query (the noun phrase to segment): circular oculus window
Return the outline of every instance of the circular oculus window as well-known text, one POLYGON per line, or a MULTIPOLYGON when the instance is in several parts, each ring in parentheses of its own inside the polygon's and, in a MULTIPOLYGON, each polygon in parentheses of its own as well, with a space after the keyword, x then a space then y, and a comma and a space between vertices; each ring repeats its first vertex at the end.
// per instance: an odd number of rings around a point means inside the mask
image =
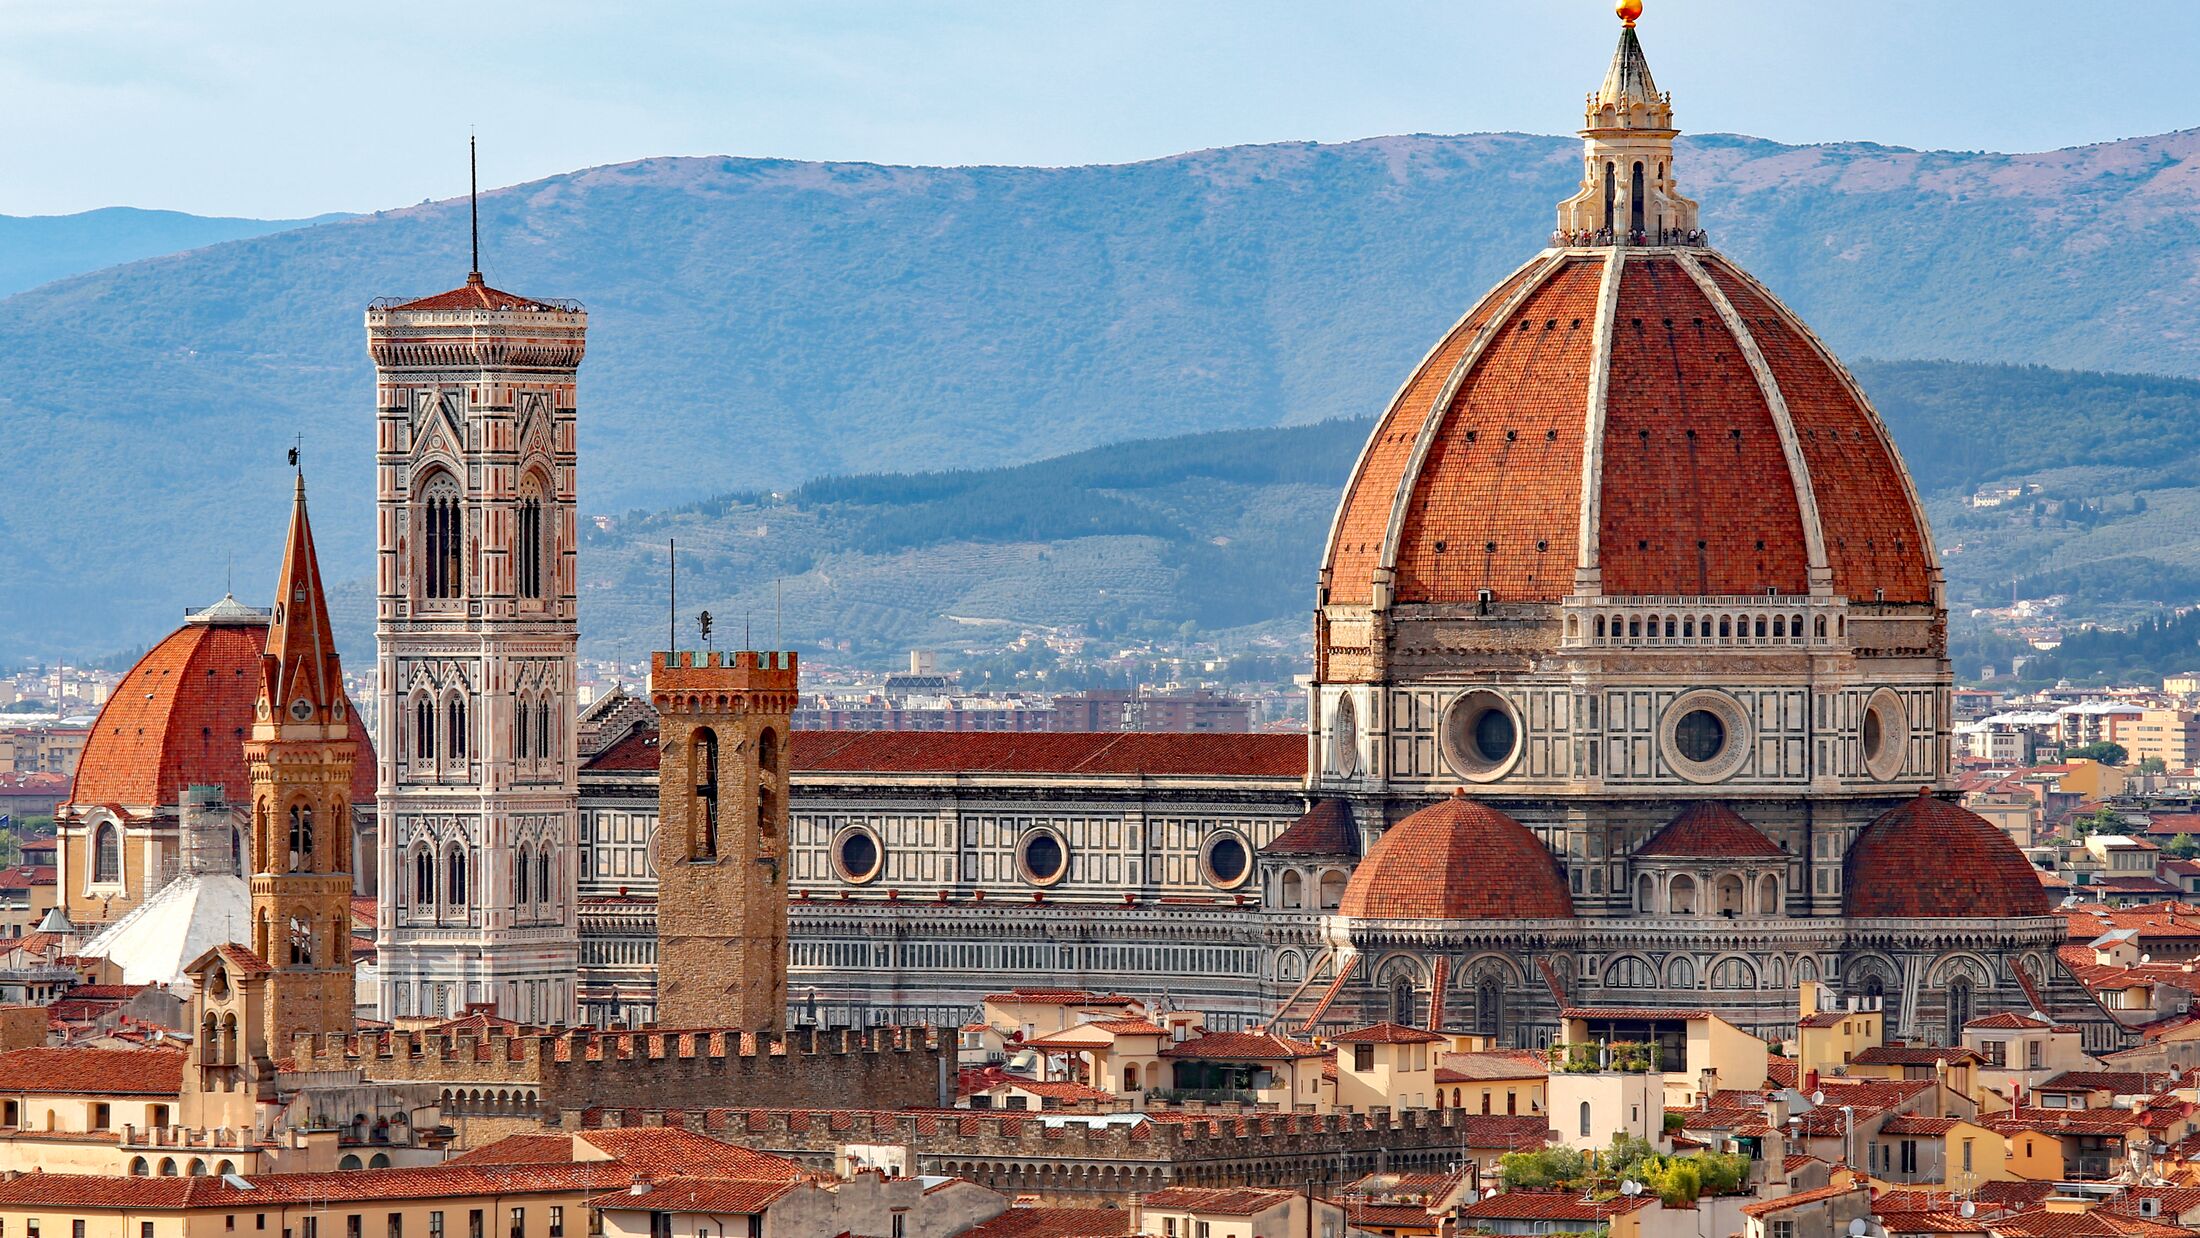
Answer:
POLYGON ((1740 702, 1720 691, 1701 689, 1682 694, 1668 705, 1660 721, 1660 749, 1668 765, 1683 779, 1697 783, 1715 783, 1731 777, 1747 760, 1753 736, 1750 718, 1740 702))
POLYGON ((877 834, 867 827, 857 826, 842 830, 833 843, 833 861, 840 880, 853 884, 863 884, 876 880, 883 868, 883 849, 877 834))
POLYGON ((1356 708, 1352 697, 1348 692, 1338 697, 1330 713, 1327 766, 1330 773, 1340 776, 1351 776, 1358 771, 1358 742, 1356 708))
POLYGON ((1061 880, 1067 871, 1067 849, 1060 835, 1051 829, 1041 828, 1032 830, 1025 835, 1019 847, 1018 857, 1020 869, 1025 880, 1035 885, 1051 885, 1061 880))
POLYGON ((1443 720, 1442 744, 1447 762, 1463 777, 1474 782, 1491 782, 1506 776, 1517 763, 1522 747, 1523 731, 1514 705, 1502 695, 1485 688, 1464 692, 1450 703, 1443 720))
POLYGON ((1212 836, 1205 845, 1202 858, 1202 867, 1205 878, 1210 884, 1223 889, 1234 889, 1245 884, 1251 870, 1251 854, 1244 839, 1233 832, 1221 832, 1212 836))
POLYGON ((1889 688, 1879 688, 1868 698, 1859 729, 1859 739, 1863 766, 1868 774, 1877 781, 1889 782, 1901 777, 1909 726, 1905 706, 1900 696, 1889 688))

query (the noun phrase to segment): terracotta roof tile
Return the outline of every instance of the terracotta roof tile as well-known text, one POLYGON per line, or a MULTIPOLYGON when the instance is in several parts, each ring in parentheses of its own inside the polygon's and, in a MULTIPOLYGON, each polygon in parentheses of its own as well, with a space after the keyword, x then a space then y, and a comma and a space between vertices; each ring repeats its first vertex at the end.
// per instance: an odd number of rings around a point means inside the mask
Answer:
POLYGON ((1506 815, 1459 794, 1407 816, 1386 830, 1348 881, 1338 909, 1342 916, 1372 919, 1564 919, 1573 916, 1570 891, 1554 857, 1528 829, 1506 815))
POLYGON ((27 1048, 0 1053, 0 1094, 69 1093, 170 1096, 180 1093, 185 1053, 171 1049, 113 1049, 80 1047, 72 1048, 27 1048))
POLYGON ((1349 805, 1341 799, 1326 798, 1316 802, 1310 809, 1259 851, 1265 855, 1359 856, 1360 852, 1360 832, 1349 805))
POLYGON ((1784 855, 1783 851, 1761 831, 1724 804, 1713 801, 1693 801, 1634 853, 1639 857, 1669 856, 1674 857, 1742 858, 1784 855))
POLYGON ((2029 864, 2007 834, 1969 810, 1927 794, 1919 794, 1876 818, 1852 843, 1844 863, 1844 912, 1850 918, 2027 917, 2048 915, 2049 903, 2029 864))

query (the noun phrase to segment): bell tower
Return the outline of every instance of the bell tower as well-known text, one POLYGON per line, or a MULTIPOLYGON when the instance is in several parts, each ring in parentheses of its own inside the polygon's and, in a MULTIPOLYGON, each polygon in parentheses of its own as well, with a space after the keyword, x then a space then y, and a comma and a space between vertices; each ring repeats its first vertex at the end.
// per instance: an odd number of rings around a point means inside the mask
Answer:
POLYGON ((252 730, 244 749, 251 783, 250 908, 253 951, 272 969, 266 979, 268 1035, 279 1051, 298 1032, 350 1031, 354 1023, 351 942, 350 793, 356 745, 308 520, 304 482, 300 474, 266 644, 252 730))
POLYGON ((787 743, 797 699, 797 657, 791 652, 653 653, 649 695, 659 714, 659 818, 652 848, 658 879, 657 1021, 664 1026, 775 1030, 783 1025, 787 1000, 788 934, 787 743))

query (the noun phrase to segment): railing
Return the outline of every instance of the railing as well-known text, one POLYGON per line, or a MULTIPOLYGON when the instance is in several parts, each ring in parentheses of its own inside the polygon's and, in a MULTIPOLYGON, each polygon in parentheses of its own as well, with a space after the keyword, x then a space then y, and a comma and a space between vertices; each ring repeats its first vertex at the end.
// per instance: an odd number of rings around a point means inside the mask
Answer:
POLYGON ((1688 229, 1667 228, 1619 232, 1606 228, 1593 230, 1554 230, 1551 236, 1551 246, 1560 248, 1610 246, 1616 244, 1641 247, 1648 246, 1673 247, 1705 247, 1709 245, 1708 231, 1700 228, 1688 229))
POLYGON ((1552 1045, 1546 1052, 1550 1069, 1558 1073, 1573 1074, 1614 1073, 1645 1074, 1664 1073, 1660 1064, 1661 1046, 1653 1042, 1607 1042, 1603 1043, 1560 1043, 1552 1045))
POLYGON ((1186 1089, 1148 1089, 1145 1094, 1149 1101, 1164 1104, 1204 1103, 1209 1104, 1261 1104, 1261 1096, 1255 1091, 1224 1088, 1190 1088, 1186 1089))

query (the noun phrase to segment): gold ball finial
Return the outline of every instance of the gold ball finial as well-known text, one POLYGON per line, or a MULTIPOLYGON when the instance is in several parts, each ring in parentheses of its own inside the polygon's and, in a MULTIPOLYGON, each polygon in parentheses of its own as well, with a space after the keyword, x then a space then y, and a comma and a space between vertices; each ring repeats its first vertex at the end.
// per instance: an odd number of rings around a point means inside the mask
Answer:
POLYGON ((1641 0, 1618 0, 1615 6, 1615 11, 1626 27, 1633 27, 1642 13, 1643 7, 1641 0))

